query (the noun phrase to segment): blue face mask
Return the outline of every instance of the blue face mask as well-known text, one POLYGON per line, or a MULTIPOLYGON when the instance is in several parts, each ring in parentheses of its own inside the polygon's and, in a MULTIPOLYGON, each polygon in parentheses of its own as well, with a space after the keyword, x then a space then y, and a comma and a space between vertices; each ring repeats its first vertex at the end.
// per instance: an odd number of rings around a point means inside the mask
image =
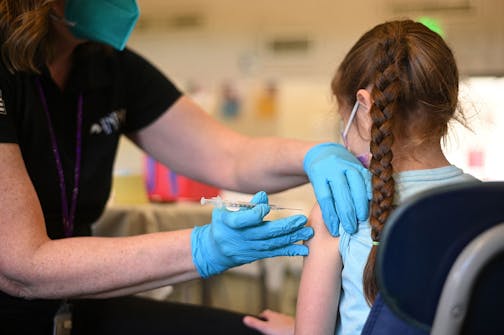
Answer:
POLYGON ((139 16, 139 9, 136 0, 66 0, 65 13, 65 19, 69 25, 72 34, 78 38, 97 41, 105 43, 119 50, 123 50, 139 16))

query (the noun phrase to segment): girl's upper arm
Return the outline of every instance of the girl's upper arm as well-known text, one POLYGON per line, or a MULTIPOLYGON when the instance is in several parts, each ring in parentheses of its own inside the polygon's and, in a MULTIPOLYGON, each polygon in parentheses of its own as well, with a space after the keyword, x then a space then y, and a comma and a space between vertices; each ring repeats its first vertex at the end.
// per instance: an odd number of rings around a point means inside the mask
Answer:
POLYGON ((316 204, 311 213, 309 219, 309 223, 313 228, 315 232, 314 237, 307 242, 309 249, 309 255, 305 257, 298 294, 298 298, 296 312, 296 321, 295 334, 334 334, 338 307, 341 282, 342 261, 339 252, 339 238, 332 236, 327 230, 321 214, 320 208, 316 204))

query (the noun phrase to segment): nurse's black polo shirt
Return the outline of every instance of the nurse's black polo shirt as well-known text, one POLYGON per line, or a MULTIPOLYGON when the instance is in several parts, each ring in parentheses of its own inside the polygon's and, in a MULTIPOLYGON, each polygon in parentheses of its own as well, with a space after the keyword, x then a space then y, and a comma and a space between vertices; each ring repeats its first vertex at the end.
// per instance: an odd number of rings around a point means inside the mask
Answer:
MULTIPOLYGON (((124 133, 134 132, 150 124, 169 108, 182 94, 157 68, 129 49, 119 52, 94 43, 88 43, 78 47, 74 53, 74 67, 69 77, 66 89, 62 92, 50 77, 47 68, 43 68, 39 77, 45 94, 63 165, 67 196, 70 197, 73 187, 75 158, 77 105, 79 95, 83 94, 83 119, 81 173, 75 221, 74 235, 90 235, 90 225, 98 219, 104 208, 110 193, 114 160, 118 146, 119 137, 124 133)), ((54 239, 63 237, 61 201, 58 174, 50 140, 47 120, 35 82, 37 75, 25 73, 10 73, 4 63, 0 63, 0 141, 19 144, 27 170, 40 200, 49 236, 54 239)))

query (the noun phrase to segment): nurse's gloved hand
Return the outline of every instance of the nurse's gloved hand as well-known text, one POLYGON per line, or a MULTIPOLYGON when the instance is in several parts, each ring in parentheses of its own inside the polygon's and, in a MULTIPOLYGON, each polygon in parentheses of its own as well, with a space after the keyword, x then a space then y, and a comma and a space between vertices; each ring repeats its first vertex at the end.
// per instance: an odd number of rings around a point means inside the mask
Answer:
POLYGON ((304 159, 304 169, 309 178, 322 211, 322 215, 329 232, 334 236, 339 236, 339 225, 341 224, 346 232, 353 234, 357 229, 357 220, 362 221, 367 219, 369 214, 369 201, 372 197, 371 182, 371 175, 368 169, 361 164, 359 160, 342 145, 334 143, 324 143, 314 146, 309 150, 304 159))
POLYGON ((255 208, 236 211, 230 211, 224 208, 214 208, 212 214, 212 223, 194 228, 191 237, 191 244, 193 261, 199 274, 204 278, 220 273, 230 268, 265 258, 279 256, 295 256, 300 255, 304 256, 308 254, 307 246, 295 243, 312 237, 314 229, 305 226, 307 219, 304 215, 296 215, 272 221, 264 221, 264 216, 268 214, 270 210, 266 193, 260 192, 253 197, 252 202, 258 204, 255 208))

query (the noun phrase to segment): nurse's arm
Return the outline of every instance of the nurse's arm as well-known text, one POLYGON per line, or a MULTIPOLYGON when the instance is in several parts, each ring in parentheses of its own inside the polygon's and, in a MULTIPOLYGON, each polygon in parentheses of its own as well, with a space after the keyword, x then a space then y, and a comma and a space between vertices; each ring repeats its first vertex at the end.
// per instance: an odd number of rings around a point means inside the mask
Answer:
POLYGON ((150 125, 129 136, 134 142, 159 161, 165 164, 175 171, 197 180, 202 181, 226 189, 249 193, 254 193, 260 190, 275 192, 309 182, 303 168, 303 160, 306 153, 316 142, 310 142, 277 138, 258 138, 243 135, 232 130, 218 122, 187 97, 182 96, 173 106, 150 125))
POLYGON ((339 251, 339 238, 331 236, 327 230, 321 215, 320 209, 317 204, 313 209, 309 219, 309 223, 314 229, 314 237, 307 242, 309 246, 309 255, 304 258, 303 266, 297 301, 295 324, 295 335, 303 334, 334 335, 335 329, 341 285, 342 260, 339 251))
POLYGON ((26 170, 18 145, 0 143, 0 290, 14 296, 29 298, 56 298, 82 296, 90 296, 104 294, 110 296, 139 291, 199 277, 192 262, 190 236, 191 230, 185 230, 116 238, 82 237, 53 240, 49 239, 46 232, 44 219, 38 198, 26 170))

